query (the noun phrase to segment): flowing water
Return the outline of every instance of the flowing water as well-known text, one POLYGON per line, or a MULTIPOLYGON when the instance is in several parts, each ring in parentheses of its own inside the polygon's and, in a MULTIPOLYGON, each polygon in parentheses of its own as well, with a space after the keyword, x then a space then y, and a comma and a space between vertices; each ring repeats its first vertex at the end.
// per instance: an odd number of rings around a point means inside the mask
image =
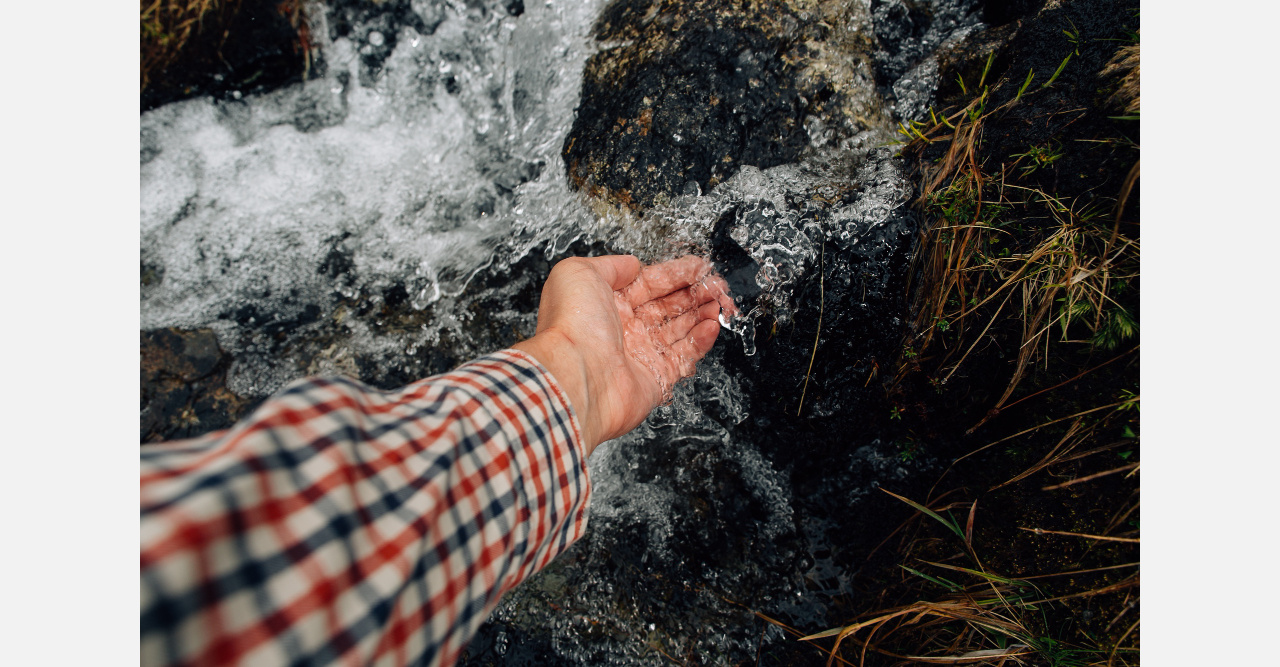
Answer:
MULTIPOLYGON (((588 534, 570 552, 508 597, 470 648, 475 664, 657 664, 671 657, 707 664, 736 664, 789 640, 745 611, 754 608, 814 631, 836 621, 829 601, 846 595, 854 566, 840 555, 859 502, 878 485, 910 476, 931 462, 904 459, 864 415, 885 409, 872 381, 902 339, 901 286, 918 221, 907 210, 913 189, 891 147, 892 128, 874 128, 840 142, 824 140, 819 123, 809 123, 813 145, 798 162, 762 170, 748 166, 706 193, 693 190, 639 217, 602 213, 567 185, 560 153, 574 116, 600 0, 528 2, 517 16, 500 3, 412 0, 410 14, 350 12, 351 2, 309 8, 324 61, 311 80, 266 94, 176 102, 141 116, 141 249, 144 274, 156 276, 141 288, 141 328, 210 327, 232 359, 227 387, 242 397, 260 398, 305 374, 346 373, 384 387, 404 384, 533 334, 538 288, 556 257, 593 252, 631 252, 650 262, 692 252, 714 258, 745 315, 726 323, 717 347, 638 430, 599 448, 589 464, 594 490, 588 534), (330 30, 342 9, 348 30, 330 30)), ((890 82, 895 120, 925 115, 938 77, 933 51, 978 26, 971 1, 938 0, 929 4, 927 25, 911 25, 901 2, 870 2, 867 15, 888 49, 875 53, 877 70, 890 82)))

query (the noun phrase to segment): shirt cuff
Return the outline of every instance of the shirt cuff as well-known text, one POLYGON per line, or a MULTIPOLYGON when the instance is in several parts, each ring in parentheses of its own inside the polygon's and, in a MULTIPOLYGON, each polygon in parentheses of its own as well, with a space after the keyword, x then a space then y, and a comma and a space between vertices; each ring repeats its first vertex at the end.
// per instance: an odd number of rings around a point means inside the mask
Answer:
MULTIPOLYGON (((518 471, 517 490, 523 498, 517 505, 523 508, 517 524, 517 543, 526 542, 530 547, 504 581, 499 592, 504 593, 544 567, 585 534, 591 485, 587 463, 587 452, 579 421, 567 394, 549 370, 529 354, 515 349, 507 349, 478 358, 443 377, 463 375, 480 382, 496 422, 501 424, 515 458, 514 470, 518 471)), ((466 381, 463 386, 476 386, 466 381)))

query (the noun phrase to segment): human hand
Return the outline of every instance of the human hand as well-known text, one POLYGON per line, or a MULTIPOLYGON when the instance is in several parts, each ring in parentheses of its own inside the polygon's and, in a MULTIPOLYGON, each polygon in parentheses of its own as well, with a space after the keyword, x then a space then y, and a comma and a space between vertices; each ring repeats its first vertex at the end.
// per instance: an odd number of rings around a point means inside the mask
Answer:
POLYGON ((694 255, 644 267, 634 255, 566 259, 555 266, 542 289, 536 336, 513 346, 530 354, 547 367, 565 389, 577 413, 589 453, 601 442, 625 434, 642 422, 655 407, 667 400, 675 382, 694 373, 696 363, 710 350, 718 334, 721 308, 731 315, 738 313, 723 279, 711 274, 712 265, 694 255))

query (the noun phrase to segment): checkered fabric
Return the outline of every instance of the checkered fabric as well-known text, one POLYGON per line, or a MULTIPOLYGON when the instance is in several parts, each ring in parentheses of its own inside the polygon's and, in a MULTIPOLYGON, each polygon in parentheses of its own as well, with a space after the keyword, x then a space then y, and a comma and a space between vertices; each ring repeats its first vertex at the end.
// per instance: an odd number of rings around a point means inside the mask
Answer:
POLYGON ((141 448, 141 664, 145 665, 452 664, 504 593, 546 565, 584 533, 590 485, 579 427, 565 393, 543 366, 526 354, 507 349, 394 392, 382 392, 344 378, 313 378, 293 383, 232 429, 189 440, 141 448))

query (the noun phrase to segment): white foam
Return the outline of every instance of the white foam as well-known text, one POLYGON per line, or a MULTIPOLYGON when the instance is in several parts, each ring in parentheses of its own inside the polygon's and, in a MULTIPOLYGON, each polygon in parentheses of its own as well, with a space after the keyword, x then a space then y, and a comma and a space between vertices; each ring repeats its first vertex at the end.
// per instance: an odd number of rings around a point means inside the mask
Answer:
POLYGON ((143 327, 209 323, 220 306, 253 293, 255 281, 264 279, 275 288, 325 289, 324 280, 310 278, 324 257, 326 238, 346 232, 357 236, 355 263, 364 281, 401 278, 405 268, 422 268, 420 284, 447 273, 442 292, 455 291, 510 232, 515 215, 495 191, 491 167, 496 157, 511 162, 549 164, 535 198, 555 198, 556 208, 574 207, 554 164, 575 103, 592 3, 534 4, 519 20, 491 15, 491 25, 478 27, 450 7, 435 35, 399 39, 376 86, 360 86, 354 45, 342 38, 324 48, 328 69, 326 77, 242 102, 218 103, 206 98, 169 105, 143 115, 142 127, 160 153, 142 167, 141 226, 143 245, 165 265, 164 284, 143 300, 143 327), (300 131, 293 122, 301 100, 328 94, 347 110, 344 122, 310 132, 300 131), (542 89, 522 106, 536 111, 518 118, 511 108, 512 82, 532 67, 542 89), (447 95, 438 67, 450 61, 460 93, 447 95), (269 276, 254 276, 253 267, 270 266, 269 276), (223 273, 217 269, 225 260, 233 269, 223 273), (555 60, 554 69, 537 66, 555 60))
MULTIPOLYGON (((379 77, 362 85, 357 45, 344 37, 321 45, 327 67, 323 77, 264 95, 219 103, 207 97, 166 105, 141 116, 145 160, 141 167, 140 230, 143 258, 163 271, 162 282, 142 289, 141 327, 215 326, 223 346, 242 353, 226 313, 246 303, 287 317, 314 303, 328 313, 337 296, 376 295, 391 285, 403 284, 418 308, 461 290, 472 276, 491 262, 500 243, 528 248, 539 242, 528 230, 569 228, 589 216, 576 195, 570 194, 560 171, 559 148, 574 116, 583 63, 593 47, 586 34, 601 2, 532 2, 518 19, 499 12, 476 13, 451 3, 443 6, 443 21, 431 36, 403 27, 379 77), (346 281, 336 281, 321 269, 336 241, 344 237, 354 265, 346 281), (521 186, 518 179, 533 176, 541 162, 541 176, 521 186), (525 234, 514 239, 515 225, 525 234)), ((250 354, 233 371, 233 383, 257 393, 273 391, 283 375, 260 368, 251 383, 235 379, 247 363, 281 367, 285 376, 298 368, 250 354)), ((328 34, 323 13, 313 15, 314 35, 328 34)), ((366 339, 352 344, 372 349, 378 342, 366 339)))

